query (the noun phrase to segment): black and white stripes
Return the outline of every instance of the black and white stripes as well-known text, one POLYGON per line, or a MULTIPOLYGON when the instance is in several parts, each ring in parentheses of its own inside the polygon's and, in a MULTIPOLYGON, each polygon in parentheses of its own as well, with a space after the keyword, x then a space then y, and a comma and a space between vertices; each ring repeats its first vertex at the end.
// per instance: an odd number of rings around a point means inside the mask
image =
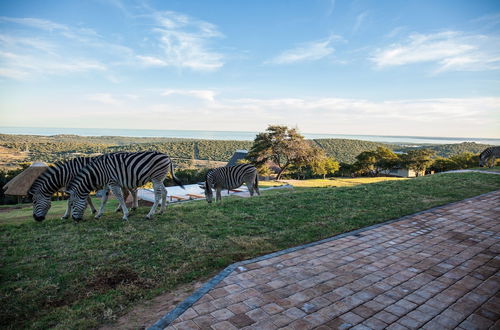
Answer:
MULTIPOLYGON (((36 221, 40 221, 44 220, 47 213, 51 206, 51 196, 58 191, 65 189, 73 178, 86 166, 102 156, 95 157, 78 157, 67 161, 63 163, 61 162, 49 167, 40 177, 35 180, 28 193, 32 196, 33 206, 33 216, 36 221)), ((68 200, 68 206, 62 218, 66 220, 69 216, 72 201, 68 200)), ((136 208, 138 203, 136 189, 130 191, 133 197, 133 204, 136 208)), ((90 197, 86 198, 93 214, 97 212, 90 197)), ((101 200, 107 200, 109 188, 104 186, 105 192, 101 200)), ((101 207, 95 218, 98 218, 102 213, 104 209, 104 205, 101 201, 101 207)), ((123 194, 128 195, 129 191, 124 189, 123 194)), ((119 206, 116 210, 117 212, 122 208, 119 206)))
MULTIPOLYGON (((36 221, 40 221, 44 220, 47 213, 51 206, 51 196, 55 193, 68 185, 68 184, 82 168, 89 164, 95 158, 87 157, 78 157, 63 163, 58 163, 53 166, 51 166, 38 178, 34 182, 29 190, 29 194, 32 195, 33 207, 33 216, 36 221)), ((90 200, 88 201, 93 213, 97 212, 96 211, 90 200)), ((69 205, 63 218, 67 218, 69 214, 70 205, 69 205)))
POLYGON ((120 188, 133 189, 152 181, 155 195, 155 201, 146 218, 151 218, 155 212, 161 198, 162 199, 161 212, 163 212, 166 206, 166 188, 162 183, 169 171, 175 182, 182 186, 180 182, 175 176, 172 162, 167 155, 157 152, 145 151, 147 152, 135 152, 127 153, 123 152, 107 154, 102 156, 83 168, 70 184, 68 188, 72 205, 72 216, 75 220, 79 220, 83 217, 83 212, 86 206, 86 199, 89 193, 97 187, 108 185, 118 200, 123 211, 123 219, 127 220, 129 214, 120 188))
POLYGON ((500 146, 493 146, 495 147, 490 147, 486 149, 480 154, 479 159, 479 166, 483 167, 484 166, 492 167, 495 165, 495 161, 497 157, 500 157, 500 146))
POLYGON ((258 187, 258 177, 256 168, 250 164, 242 164, 234 166, 229 166, 216 168, 211 170, 207 173, 204 187, 206 199, 211 204, 213 197, 212 189, 216 189, 216 201, 221 201, 221 191, 224 189, 235 189, 239 187, 244 183, 246 184, 251 196, 253 196, 254 190, 259 196, 260 194, 258 187))

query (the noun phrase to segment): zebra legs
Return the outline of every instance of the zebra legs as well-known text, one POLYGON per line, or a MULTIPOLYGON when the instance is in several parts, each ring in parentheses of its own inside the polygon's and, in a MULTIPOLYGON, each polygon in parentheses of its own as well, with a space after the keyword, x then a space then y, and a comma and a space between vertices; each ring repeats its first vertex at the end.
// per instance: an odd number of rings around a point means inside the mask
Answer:
MULTIPOLYGON (((132 195, 133 202, 132 203, 132 208, 130 208, 134 211, 138 208, 137 189, 131 189, 129 190, 125 188, 122 188, 122 192, 124 197, 124 200, 127 201, 129 195, 132 195)), ((121 210, 121 206, 119 205, 118 204, 114 212, 120 212, 121 210)))
MULTIPOLYGON (((68 199, 68 200, 67 208, 64 214, 61 218, 62 219, 68 219, 71 211, 71 208, 72 204, 70 199, 68 199)), ((97 211, 94 206, 92 202, 90 195, 87 199, 88 204, 90 207, 93 214, 95 214, 97 211)))
POLYGON ((260 193, 258 185, 258 175, 256 175, 254 186, 254 191, 258 194, 256 195, 260 196, 260 193))
POLYGON ((98 219, 103 215, 106 203, 107 203, 109 193, 109 189, 106 189, 106 190, 101 199, 101 202, 100 207, 98 212, 95 216, 95 219, 98 219))
POLYGON ((163 203, 161 207, 160 212, 161 213, 163 212, 166 206, 166 193, 167 193, 166 189, 163 184, 162 180, 158 180, 154 179, 155 180, 152 180, 155 197, 155 201, 149 212, 146 216, 146 219, 152 219, 153 215, 155 214, 156 210, 157 207, 160 202, 160 198, 161 198, 163 203))
POLYGON ((219 201, 223 202, 222 201, 221 195, 222 187, 216 187, 216 202, 219 201))
POLYGON ((61 218, 62 219, 68 219, 70 214, 71 208, 71 201, 69 198, 68 201, 67 208, 64 214, 61 218))
POLYGON ((255 180, 255 183, 252 179, 252 181, 249 181, 245 182, 247 187, 251 197, 252 196, 254 195, 254 192, 257 193, 258 196, 260 196, 260 192, 258 186, 258 181, 255 180))
POLYGON ((133 189, 129 191, 132 195, 133 199, 132 210, 136 211, 135 210, 139 207, 138 206, 137 189, 133 189))
POLYGON ((88 205, 90 206, 92 213, 92 214, 96 214, 97 211, 92 202, 92 200, 90 196, 88 196, 87 199, 88 205))
POLYGON ((124 198, 121 187, 118 185, 113 185, 110 185, 111 190, 117 199, 121 208, 123 212, 123 216, 122 219, 124 220, 128 220, 129 210, 128 212, 124 198))

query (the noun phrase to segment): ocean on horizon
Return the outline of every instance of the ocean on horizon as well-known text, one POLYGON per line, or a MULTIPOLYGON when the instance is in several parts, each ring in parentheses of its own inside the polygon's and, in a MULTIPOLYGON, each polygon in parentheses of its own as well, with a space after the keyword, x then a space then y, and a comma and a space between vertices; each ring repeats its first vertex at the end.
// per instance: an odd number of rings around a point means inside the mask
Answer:
MULTIPOLYGON (((216 140, 231 140, 252 141, 258 132, 226 131, 177 130, 124 129, 83 128, 53 128, 31 127, 0 127, 0 134, 40 135, 47 136, 63 134, 85 136, 115 136, 138 137, 155 137, 216 140)), ((356 135, 300 133, 308 139, 333 138, 340 139, 352 139, 368 141, 401 144, 448 144, 466 142, 472 142, 484 144, 500 145, 500 138, 479 138, 457 137, 431 137, 409 136, 356 135)))

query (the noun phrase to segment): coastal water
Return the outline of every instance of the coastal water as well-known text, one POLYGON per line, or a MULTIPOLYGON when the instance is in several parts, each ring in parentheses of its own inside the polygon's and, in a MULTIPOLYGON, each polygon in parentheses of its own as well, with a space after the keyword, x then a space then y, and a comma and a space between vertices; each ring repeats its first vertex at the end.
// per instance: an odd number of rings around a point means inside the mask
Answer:
MULTIPOLYGON (((158 137, 177 138, 198 139, 221 140, 253 140, 258 132, 224 131, 175 130, 122 129, 81 128, 50 128, 28 127, 0 127, 0 133, 5 134, 42 135, 48 136, 50 135, 67 134, 85 136, 116 136, 139 137, 158 137)), ((410 136, 355 135, 333 134, 319 134, 301 133, 308 139, 330 138, 347 139, 355 139, 368 141, 403 144, 445 144, 467 142, 472 142, 496 145, 500 145, 500 138, 447 137, 432 137, 410 136)))

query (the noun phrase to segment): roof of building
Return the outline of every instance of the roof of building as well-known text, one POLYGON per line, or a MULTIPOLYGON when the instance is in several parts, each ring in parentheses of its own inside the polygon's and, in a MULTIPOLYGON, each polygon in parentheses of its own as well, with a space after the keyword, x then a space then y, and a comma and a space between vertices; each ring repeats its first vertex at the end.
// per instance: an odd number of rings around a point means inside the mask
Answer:
POLYGON ((33 164, 12 179, 3 186, 4 194, 9 195, 23 196, 27 195, 29 190, 36 179, 49 168, 45 163, 41 162, 34 162, 33 164))
POLYGON ((243 159, 247 156, 248 152, 247 150, 236 150, 234 154, 233 154, 231 158, 228 162, 226 166, 232 166, 237 165, 239 160, 243 159))

